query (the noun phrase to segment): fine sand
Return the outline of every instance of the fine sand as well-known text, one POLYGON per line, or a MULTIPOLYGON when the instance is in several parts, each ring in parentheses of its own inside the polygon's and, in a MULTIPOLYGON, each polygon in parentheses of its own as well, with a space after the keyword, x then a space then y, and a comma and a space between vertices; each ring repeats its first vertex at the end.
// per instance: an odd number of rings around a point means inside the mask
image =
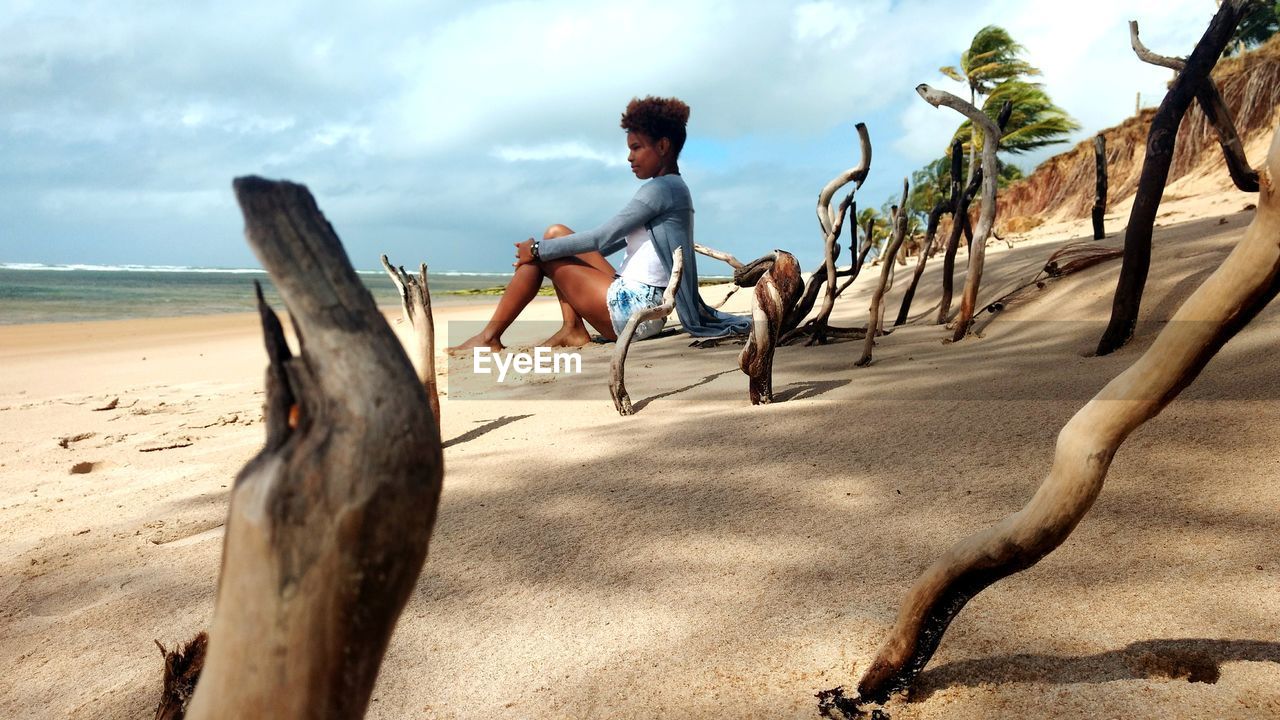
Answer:
MULTIPOLYGON (((954 541, 1021 507, 1046 472, 1057 430, 1087 399, 1141 353, 1166 319, 1241 237, 1252 197, 1228 192, 1171 202, 1163 208, 1140 334, 1131 347, 1105 359, 1088 357, 1108 314, 1118 261, 1061 280, 992 321, 982 337, 944 345, 942 329, 922 321, 935 311, 940 262, 930 262, 911 323, 879 341, 873 366, 853 368, 862 343, 780 349, 775 364, 776 405, 751 407, 733 345, 695 350, 683 334, 633 345, 627 380, 638 415, 618 418, 607 392, 609 345, 584 347, 582 376, 530 376, 487 389, 455 363, 444 400, 445 490, 426 568, 395 632, 369 712, 372 718, 815 717, 817 690, 851 684, 877 648, 915 575, 954 541)), ((254 316, 239 316, 0 328, 0 718, 149 718, 158 696, 162 661, 153 639, 172 646, 207 627, 212 613, 229 484, 262 443, 261 392, 265 360, 254 316)), ((893 718, 1259 718, 1280 716, 1280 325, 1273 306, 1222 351, 1190 389, 1122 446, 1097 504, 1067 542, 1038 566, 982 592, 957 618, 913 695, 889 706, 893 718)), ((990 245, 984 299, 1032 276, 1057 245, 1086 231, 1081 221, 1039 229, 1010 248, 990 245)), ((874 267, 837 304, 836 324, 863 325, 874 267)), ((436 323, 443 339, 449 325, 483 317, 485 308, 442 308, 436 323)), ((559 316, 553 300, 538 300, 530 317, 552 322, 559 316)), ((887 307, 891 323, 909 274, 902 268, 887 307)), ((547 325, 522 326, 508 341, 532 343, 547 325)), ((1112 210, 1110 228, 1124 225, 1126 206, 1112 210)), ((728 307, 746 311, 747 293, 738 293, 728 307)))

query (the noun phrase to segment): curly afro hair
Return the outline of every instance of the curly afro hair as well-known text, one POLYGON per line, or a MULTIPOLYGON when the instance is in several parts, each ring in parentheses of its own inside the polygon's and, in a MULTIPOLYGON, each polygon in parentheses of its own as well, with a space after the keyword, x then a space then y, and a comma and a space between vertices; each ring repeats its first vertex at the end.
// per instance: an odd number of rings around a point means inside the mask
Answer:
POLYGON ((643 133, 655 141, 664 137, 669 139, 678 157, 686 140, 686 127, 690 112, 689 106, 679 99, 647 96, 642 99, 632 98, 621 118, 621 128, 627 131, 643 133))

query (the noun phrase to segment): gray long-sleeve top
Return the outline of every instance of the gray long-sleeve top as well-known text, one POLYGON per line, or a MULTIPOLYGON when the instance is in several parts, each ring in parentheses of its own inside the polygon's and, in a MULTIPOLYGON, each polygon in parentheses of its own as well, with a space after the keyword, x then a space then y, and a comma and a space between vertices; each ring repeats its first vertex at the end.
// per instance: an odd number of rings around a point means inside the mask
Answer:
POLYGON ((593 250, 609 255, 625 247, 627 235, 639 227, 647 228, 666 272, 671 272, 675 247, 683 248, 683 272, 675 296, 676 311, 683 326, 692 336, 709 337, 747 333, 751 321, 749 317, 723 313, 708 306, 699 295, 695 254, 693 246, 693 205, 688 187, 679 174, 668 174, 651 179, 641 186, 634 197, 618 214, 595 229, 540 241, 540 257, 548 261, 593 250))

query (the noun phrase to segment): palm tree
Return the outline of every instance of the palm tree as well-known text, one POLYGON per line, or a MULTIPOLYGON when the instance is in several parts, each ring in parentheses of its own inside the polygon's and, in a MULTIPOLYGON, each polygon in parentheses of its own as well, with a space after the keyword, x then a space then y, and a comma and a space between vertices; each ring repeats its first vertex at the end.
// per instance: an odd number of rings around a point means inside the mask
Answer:
POLYGON ((1000 83, 1013 79, 1041 74, 1039 69, 1019 57, 1026 49, 1011 38, 1008 32, 999 26, 989 25, 978 31, 972 39, 970 47, 962 53, 959 67, 945 66, 938 70, 953 80, 967 84, 970 90, 971 103, 977 105, 977 95, 990 95, 1000 83))
MULTIPOLYGON (((1000 151, 1016 154, 1024 153, 1050 145, 1065 142, 1070 133, 1080 129, 1080 125, 1061 108, 1055 105, 1044 91, 1042 85, 1017 79, 1010 79, 995 87, 986 97, 982 106, 983 112, 995 118, 1006 99, 1012 103, 1013 111, 1000 142, 1000 151)), ((968 148, 973 138, 971 121, 965 120, 955 134, 955 139, 960 139, 968 148)), ((977 150, 981 150, 981 134, 977 139, 977 150)))
MULTIPOLYGON (((995 118, 1006 99, 1013 103, 1013 111, 1001 142, 1001 151, 1018 154, 1066 141, 1069 134, 1080 128, 1079 124, 1051 101, 1041 84, 1029 81, 1024 78, 1041 75, 1040 70, 1022 58, 1025 49, 1000 26, 989 25, 976 32, 969 48, 962 53, 959 67, 947 66, 939 69, 944 75, 968 86, 972 104, 980 106, 989 117, 995 118)), ((971 123, 966 120, 953 136, 965 143, 971 172, 981 144, 981 133, 974 144, 971 123)))

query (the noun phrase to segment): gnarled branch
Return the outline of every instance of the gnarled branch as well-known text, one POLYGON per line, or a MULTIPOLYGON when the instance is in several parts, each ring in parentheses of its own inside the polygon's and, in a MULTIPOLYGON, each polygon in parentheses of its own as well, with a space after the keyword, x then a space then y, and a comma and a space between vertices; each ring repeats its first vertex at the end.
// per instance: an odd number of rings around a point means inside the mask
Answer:
POLYGON ((855 183, 855 192, 865 180, 870 166, 872 150, 867 129, 864 123, 857 123, 855 129, 858 135, 861 155, 859 164, 834 177, 820 192, 816 209, 822 231, 825 236, 830 234, 835 223, 837 210, 831 206, 832 200, 841 187, 851 182, 855 183))
MULTIPOLYGON (((982 199, 978 223, 970 244, 969 263, 965 287, 951 340, 958 341, 964 338, 971 324, 982 276, 986 243, 994 226, 998 180, 997 154, 1003 123, 998 124, 973 105, 952 94, 922 84, 917 87, 917 91, 924 100, 935 107, 947 106, 966 116, 976 128, 980 128, 983 134, 982 163, 982 199)), ((1011 111, 1011 105, 1007 100, 1000 114, 1006 118, 1011 111)))
POLYGON ((620 415, 627 416, 635 413, 625 386, 625 363, 629 348, 637 328, 641 322, 667 317, 673 310, 675 306, 674 296, 679 283, 683 268, 683 248, 676 248, 673 254, 673 259, 671 276, 660 305, 633 313, 617 339, 611 365, 610 391, 616 408, 620 415))

